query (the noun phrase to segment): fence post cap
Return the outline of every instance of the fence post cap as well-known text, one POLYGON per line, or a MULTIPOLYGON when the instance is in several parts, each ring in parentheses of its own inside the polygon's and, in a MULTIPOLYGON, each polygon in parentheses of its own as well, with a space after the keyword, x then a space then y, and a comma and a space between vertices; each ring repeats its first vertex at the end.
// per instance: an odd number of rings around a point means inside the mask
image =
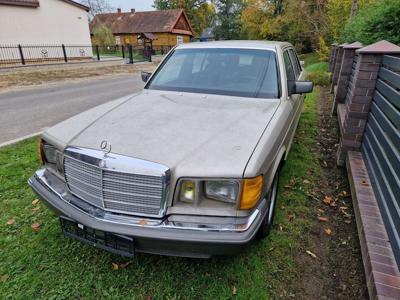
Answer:
POLYGON ((354 42, 350 44, 345 45, 344 48, 345 49, 358 49, 363 47, 362 43, 361 43, 357 41, 358 42, 354 42))
POLYGON ((356 52, 360 54, 400 54, 400 47, 392 43, 385 40, 381 40, 383 41, 380 41, 357 50, 356 52))

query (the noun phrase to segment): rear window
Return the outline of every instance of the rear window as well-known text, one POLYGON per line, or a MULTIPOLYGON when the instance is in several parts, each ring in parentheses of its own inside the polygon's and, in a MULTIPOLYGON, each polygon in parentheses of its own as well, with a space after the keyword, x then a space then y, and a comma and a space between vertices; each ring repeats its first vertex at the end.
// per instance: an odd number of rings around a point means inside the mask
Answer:
POLYGON ((148 89, 179 91, 186 92, 203 93, 238 96, 261 98, 279 98, 279 96, 276 56, 275 52, 268 50, 234 49, 223 48, 215 49, 200 48, 198 49, 177 49, 173 53, 152 78, 151 82, 147 86, 148 89))

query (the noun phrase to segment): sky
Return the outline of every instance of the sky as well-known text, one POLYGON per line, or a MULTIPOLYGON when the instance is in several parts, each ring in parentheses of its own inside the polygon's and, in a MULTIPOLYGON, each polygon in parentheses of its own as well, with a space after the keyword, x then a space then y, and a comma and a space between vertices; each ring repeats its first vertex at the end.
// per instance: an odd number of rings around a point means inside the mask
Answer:
POLYGON ((110 5, 115 8, 121 8, 123 12, 127 12, 128 11, 132 8, 136 9, 136 11, 144 11, 153 10, 155 9, 151 6, 153 5, 153 0, 109 0, 110 5))

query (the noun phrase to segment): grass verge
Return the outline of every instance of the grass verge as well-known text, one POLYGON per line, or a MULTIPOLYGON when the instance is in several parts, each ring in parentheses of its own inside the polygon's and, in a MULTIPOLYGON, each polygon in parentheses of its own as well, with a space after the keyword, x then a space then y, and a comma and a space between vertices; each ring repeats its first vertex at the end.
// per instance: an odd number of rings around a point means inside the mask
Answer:
POLYGON ((262 299, 295 297, 301 275, 296 267, 295 255, 304 248, 303 233, 316 222, 310 216, 307 193, 312 187, 313 178, 317 178, 319 173, 318 159, 310 149, 316 142, 317 129, 316 96, 319 92, 317 87, 314 92, 307 97, 297 133, 287 162, 281 175, 275 228, 267 239, 253 243, 240 255, 233 257, 219 257, 206 260, 165 257, 139 254, 130 262, 125 259, 66 238, 61 235, 57 218, 41 203, 31 204, 36 197, 27 185, 27 180, 39 166, 37 155, 37 140, 31 139, 15 145, 0 149, 0 250, 0 298, 49 299, 80 298, 95 299, 99 298, 168 299, 229 299, 235 297, 242 299, 262 299), (41 224, 35 233, 30 226, 35 223, 41 224), (112 262, 120 266, 118 270, 112 270, 112 262))

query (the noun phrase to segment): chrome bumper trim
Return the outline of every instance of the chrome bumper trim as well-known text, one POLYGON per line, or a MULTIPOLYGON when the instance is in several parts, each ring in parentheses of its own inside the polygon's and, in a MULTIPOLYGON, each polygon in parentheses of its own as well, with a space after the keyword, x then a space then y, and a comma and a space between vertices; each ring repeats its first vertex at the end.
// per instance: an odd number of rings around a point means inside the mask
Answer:
POLYGON ((172 215, 168 216, 165 220, 159 219, 129 216, 110 213, 81 200, 70 193, 65 183, 54 175, 45 169, 40 169, 34 174, 33 178, 29 179, 28 183, 32 186, 35 179, 45 188, 57 197, 59 200, 64 202, 83 213, 89 217, 94 218, 98 221, 113 224, 124 225, 145 228, 161 229, 188 230, 207 232, 245 232, 251 227, 257 217, 260 213, 260 209, 255 209, 249 217, 210 217, 212 216, 203 217, 214 222, 193 223, 193 216, 188 215, 186 216, 179 215, 179 221, 172 215), (216 220, 221 223, 215 223, 216 220), (220 222, 222 219, 224 222, 220 222))

